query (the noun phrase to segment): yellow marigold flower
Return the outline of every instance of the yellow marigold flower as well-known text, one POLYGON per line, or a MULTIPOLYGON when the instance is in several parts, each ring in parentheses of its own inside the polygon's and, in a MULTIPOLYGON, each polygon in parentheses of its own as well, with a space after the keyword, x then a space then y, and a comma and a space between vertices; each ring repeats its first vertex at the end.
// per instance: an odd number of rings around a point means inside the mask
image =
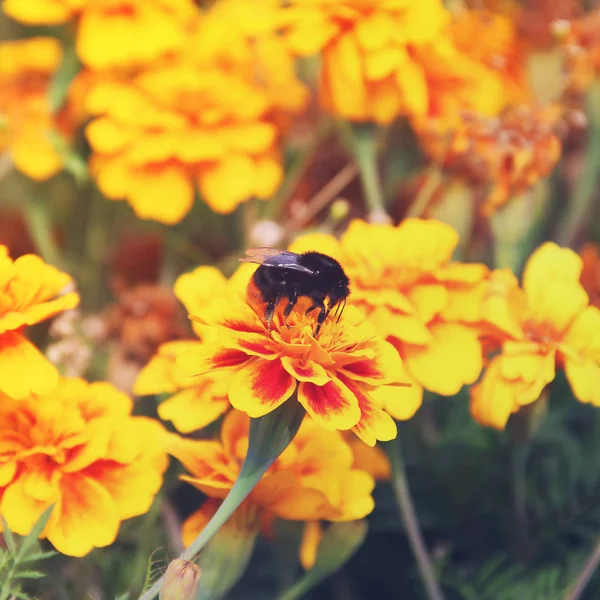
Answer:
MULTIPOLYGON (((157 353, 138 375, 133 391, 138 395, 160 394, 165 393, 174 394, 159 405, 158 412, 161 419, 172 422, 175 428, 182 433, 188 433, 201 429, 214 421, 231 407, 228 398, 229 377, 227 373, 218 372, 199 378, 189 376, 178 364, 179 358, 202 350, 202 340, 210 336, 210 329, 194 321, 194 331, 201 340, 191 340, 168 342, 160 346, 157 353)), ((179 277, 175 284, 174 291, 189 313, 202 314, 205 308, 214 302, 224 303, 245 289, 254 266, 244 263, 228 281, 216 267, 202 266, 179 277)))
POLYGON ((45 509, 52 504, 56 504, 43 534, 59 551, 70 556, 83 556, 96 547, 108 546, 114 542, 122 520, 146 513, 162 483, 162 475, 168 463, 165 451, 166 433, 158 422, 148 418, 131 416, 132 404, 130 399, 108 383, 88 383, 81 379, 63 379, 52 393, 16 401, 4 396, 0 398, 0 435, 3 451, 0 461, 0 511, 12 531, 22 535, 27 534, 45 509))
POLYGON ((465 113, 453 129, 440 128, 433 122, 419 130, 422 147, 431 159, 443 165, 450 173, 472 185, 482 186, 488 192, 482 208, 487 216, 511 198, 528 190, 542 179, 549 176, 561 156, 561 143, 557 133, 563 111, 562 107, 554 105, 538 109, 522 105, 507 109, 497 118, 465 113))
POLYGON ((62 51, 59 41, 53 38, 40 37, 21 40, 0 42, 0 152, 10 152, 11 158, 17 169, 34 180, 46 180, 60 171, 63 166, 63 159, 56 149, 51 138, 51 131, 65 127, 52 116, 47 95, 49 81, 62 62, 62 51))
POLYGON ((19 0, 4 0, 3 9, 7 15, 21 22, 32 25, 58 24, 77 20, 76 51, 82 62, 94 69, 102 69, 148 65, 165 55, 181 47, 188 23, 198 10, 192 0, 88 0, 32 0, 24 3, 19 0))
POLYGON ((503 429, 511 413, 537 400, 545 386, 554 379, 556 366, 563 367, 574 394, 580 401, 600 406, 600 309, 589 305, 588 296, 579 281, 583 264, 580 257, 573 251, 549 242, 538 248, 529 259, 523 274, 523 289, 519 288, 517 280, 509 270, 496 271, 492 275, 482 300, 481 311, 484 320, 491 329, 491 335, 502 351, 493 357, 481 382, 471 390, 471 409, 473 415, 480 423, 503 429))
POLYGON ((9 257, 7 248, 0 245, 0 392, 17 399, 26 397, 31 393, 42 394, 50 392, 58 383, 58 371, 21 332, 24 327, 38 323, 62 311, 74 308, 79 302, 78 293, 66 291, 72 280, 70 276, 45 263, 36 255, 24 255, 14 261, 9 257))
MULTIPOLYGON (((310 521, 322 520, 337 521, 349 521, 363 518, 373 510, 374 502, 371 494, 375 484, 369 473, 353 468, 353 452, 339 431, 323 431, 321 425, 306 417, 298 433, 290 445, 267 472, 250 494, 245 503, 247 509, 251 507, 265 519, 277 517, 289 520, 310 521)), ((188 440, 173 436, 169 449, 170 453, 183 463, 190 473, 179 478, 190 483, 211 498, 222 499, 227 495, 239 474, 248 447, 249 417, 243 413, 233 410, 225 417, 221 429, 221 440, 200 441, 188 440)), ((182 533, 184 544, 189 545, 207 522, 207 513, 201 509, 185 522, 182 533)))
MULTIPOLYGON (((291 249, 298 252, 316 250, 328 253, 340 261, 350 279, 351 292, 347 303, 359 308, 382 335, 396 347, 411 378, 429 390, 446 395, 455 395, 462 386, 476 382, 482 367, 482 351, 476 328, 470 326, 478 317, 470 313, 468 299, 477 292, 477 285, 487 276, 487 267, 480 264, 465 264, 452 261, 452 255, 458 243, 458 234, 447 224, 433 220, 407 219, 395 227, 387 224, 369 224, 360 220, 354 220, 338 242, 332 236, 308 235, 297 239, 291 249)), ((411 417, 397 406, 387 408, 395 418, 404 419, 411 417)), ((412 394, 420 394, 419 386, 413 386, 412 394)), ((421 395, 415 401, 418 408, 421 395)))
POLYGON ((353 121, 374 121, 385 125, 401 114, 423 114, 427 110, 428 94, 423 69, 413 57, 414 50, 438 37, 450 17, 439 0, 387 0, 379 2, 364 0, 293 0, 284 12, 283 20, 289 44, 293 51, 302 56, 321 53, 322 62, 320 91, 322 104, 333 113, 353 121))

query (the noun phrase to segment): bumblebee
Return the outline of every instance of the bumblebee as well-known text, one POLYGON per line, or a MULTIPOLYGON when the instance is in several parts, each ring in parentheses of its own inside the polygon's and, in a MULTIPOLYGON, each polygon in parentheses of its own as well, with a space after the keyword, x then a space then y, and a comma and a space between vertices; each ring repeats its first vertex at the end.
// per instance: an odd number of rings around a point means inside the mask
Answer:
POLYGON ((313 302, 305 314, 318 309, 316 336, 325 320, 332 312, 336 308, 333 318, 339 319, 344 310, 349 292, 349 280, 342 267, 334 258, 318 252, 294 253, 271 248, 254 248, 246 251, 247 258, 240 259, 244 262, 256 263, 260 265, 253 275, 253 282, 266 305, 265 318, 268 324, 272 321, 276 307, 282 299, 287 299, 288 303, 283 312, 285 322, 300 298, 307 297, 313 302))

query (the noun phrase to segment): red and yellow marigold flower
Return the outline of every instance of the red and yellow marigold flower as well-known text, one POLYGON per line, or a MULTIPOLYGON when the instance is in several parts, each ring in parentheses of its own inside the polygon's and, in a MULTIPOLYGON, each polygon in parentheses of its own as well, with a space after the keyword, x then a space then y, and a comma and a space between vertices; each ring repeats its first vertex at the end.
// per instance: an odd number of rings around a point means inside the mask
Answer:
POLYGON ((24 255, 14 261, 9 257, 7 248, 0 245, 0 392, 17 399, 23 398, 32 393, 43 394, 50 392, 57 385, 59 376, 56 369, 22 333, 24 327, 38 323, 51 317, 62 311, 74 308, 79 302, 78 294, 67 289, 73 284, 70 276, 47 264, 36 255, 24 255))
POLYGON ((444 166, 448 173, 472 186, 480 186, 486 193, 482 209, 488 215, 511 198, 527 191, 542 179, 550 175, 561 155, 561 143, 557 134, 563 113, 562 107, 555 105, 537 109, 522 105, 509 108, 497 117, 488 117, 471 113, 463 116, 453 129, 439 128, 433 121, 419 129, 420 141, 424 150, 431 159, 444 166))
MULTIPOLYGON (((175 428, 182 433, 188 433, 201 429, 214 421, 231 407, 228 399, 229 373, 218 372, 199 378, 189 376, 178 364, 179 358, 202 349, 202 339, 210 336, 210 331, 199 323, 193 322, 194 330, 200 339, 175 341, 162 344, 156 354, 139 374, 134 387, 134 392, 139 395, 160 394, 174 394, 159 405, 158 412, 161 419, 172 422, 175 428)), ((244 291, 253 268, 250 264, 245 264, 240 267, 228 281, 216 267, 202 266, 179 277, 175 284, 174 291, 189 313, 200 314, 212 303, 225 303, 244 291)))
POLYGON ((89 383, 80 379, 62 379, 51 394, 30 396, 18 402, 4 395, 0 399, 0 438, 3 449, 0 465, 0 511, 12 531, 22 535, 27 534, 48 506, 55 505, 43 535, 63 554, 82 557, 96 547, 108 546, 115 541, 121 521, 147 512, 162 482, 162 475, 168 463, 165 451, 167 433, 158 422, 148 418, 131 416, 132 401, 108 383, 89 383))
POLYGON ((600 406, 600 309, 589 305, 588 296, 579 281, 583 264, 580 257, 573 251, 549 242, 544 244, 533 253, 525 267, 521 289, 514 275, 508 269, 494 272, 483 292, 480 314, 487 325, 488 342, 499 347, 500 352, 492 357, 481 382, 472 389, 471 411, 473 415, 480 423, 502 429, 511 414, 536 401, 546 386, 553 381, 557 366, 564 369, 574 394, 580 401, 600 406))
POLYGON ((18 0, 3 0, 3 10, 9 16, 27 25, 54 25, 77 20, 76 51, 82 62, 93 69, 126 68, 149 65, 166 54, 181 48, 188 24, 198 11, 193 0, 90 0, 34 0, 25 3, 18 0))
MULTIPOLYGON (((306 417, 298 433, 289 446, 270 468, 252 491, 244 504, 246 511, 264 522, 276 517, 289 520, 308 521, 326 520, 333 521, 349 521, 363 518, 374 509, 372 494, 375 481, 367 472, 354 468, 353 452, 340 432, 323 430, 317 422, 306 417)), ((244 413, 233 410, 225 417, 221 429, 221 440, 187 440, 173 436, 169 448, 170 453, 183 463, 189 473, 180 477, 211 498, 224 499, 238 476, 248 448, 249 418, 244 413)), ((183 526, 183 541, 188 546, 206 523, 211 513, 205 507, 188 519, 183 526)))
POLYGON ((316 320, 314 314, 304 314, 311 303, 308 299, 301 299, 284 324, 283 312, 286 302, 280 302, 270 325, 265 320, 265 305, 256 295, 251 284, 246 303, 240 298, 231 298, 226 307, 222 302, 214 303, 192 318, 211 328, 212 337, 190 353, 180 357, 178 364, 190 375, 204 376, 217 371, 228 374, 229 382, 228 396, 233 407, 253 417, 263 416, 287 401, 300 402, 315 421, 328 430, 353 430, 367 445, 374 445, 376 441, 393 439, 396 435, 396 425, 387 412, 412 416, 421 402, 407 384, 400 358, 392 346, 377 335, 373 327, 365 321, 358 311, 351 308, 345 310, 339 322, 328 318, 315 338, 316 320))
POLYGON ((51 134, 66 133, 66 120, 61 116, 52 116, 47 94, 50 80, 61 64, 62 58, 62 50, 58 40, 45 36, 21 40, 0 42, 0 152, 8 152, 17 170, 35 180, 46 180, 59 172, 63 167, 63 158, 56 148, 51 134))
POLYGON ((320 85, 321 100, 324 107, 335 114, 352 121, 373 121, 385 124, 403 114, 424 114, 427 109, 428 93, 424 72, 414 55, 414 50, 436 39, 447 24, 450 15, 439 0, 421 0, 372 2, 363 0, 344 0, 333 2, 326 0, 293 0, 285 10, 282 19, 290 48, 301 57, 320 53, 322 61, 320 85))
MULTIPOLYGON (((443 395, 455 395, 463 385, 476 382, 482 367, 482 352, 477 329, 471 325, 476 318, 469 308, 469 300, 477 291, 477 286, 487 275, 488 269, 482 264, 465 264, 451 260, 458 241, 458 234, 447 224, 433 220, 408 219, 395 226, 384 224, 370 224, 360 220, 354 220, 338 242, 331 236, 317 234, 307 235, 296 240, 291 249, 298 252, 313 250, 325 252, 339 260, 350 279, 351 292, 347 303, 360 309, 383 336, 395 346, 409 375, 419 386, 413 386, 412 394, 420 392, 420 386, 443 395)), ((407 417, 389 410, 397 419, 407 417)))

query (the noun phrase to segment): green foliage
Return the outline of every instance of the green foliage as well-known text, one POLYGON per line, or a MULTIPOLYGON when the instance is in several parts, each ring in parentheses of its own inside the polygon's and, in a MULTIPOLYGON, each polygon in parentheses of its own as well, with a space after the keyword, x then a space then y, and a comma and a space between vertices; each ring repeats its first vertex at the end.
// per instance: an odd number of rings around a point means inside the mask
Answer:
POLYGON ((52 505, 45 511, 26 537, 19 539, 11 532, 5 520, 2 517, 3 537, 7 548, 0 551, 0 600, 8 600, 13 598, 21 600, 27 600, 31 597, 22 588, 23 584, 28 581, 44 578, 46 574, 37 568, 37 563, 56 555, 55 551, 42 551, 39 545, 38 538, 49 520, 53 507, 52 505))

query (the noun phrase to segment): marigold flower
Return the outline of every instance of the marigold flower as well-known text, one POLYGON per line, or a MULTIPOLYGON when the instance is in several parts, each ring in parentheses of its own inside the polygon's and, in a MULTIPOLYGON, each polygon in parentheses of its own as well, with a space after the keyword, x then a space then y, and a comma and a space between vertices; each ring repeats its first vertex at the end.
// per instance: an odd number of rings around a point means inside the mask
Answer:
POLYGON ((503 429, 511 413, 537 400, 545 387, 554 379, 556 366, 563 367, 574 394, 582 402, 600 405, 600 389, 597 384, 600 379, 600 310, 588 304, 588 296, 579 281, 583 262, 573 251, 549 242, 539 247, 528 260, 523 275, 523 289, 519 288, 517 280, 508 269, 492 273, 489 284, 483 296, 481 314, 489 329, 488 334, 501 351, 492 358, 481 382, 471 389, 471 412, 479 423, 503 429))
POLYGON ((579 253, 582 260, 582 269, 580 281, 590 299, 590 304, 600 308, 600 249, 596 243, 586 243, 581 249, 579 253))
POLYGON ((14 398, 24 398, 31 393, 42 394, 50 392, 58 384, 58 373, 55 368, 22 333, 24 327, 38 323, 62 311, 74 308, 79 302, 79 294, 66 290, 72 283, 72 277, 45 263, 36 255, 24 255, 14 261, 10 258, 6 247, 0 245, 0 392, 14 398))
MULTIPOLYGON (((482 367, 482 352, 477 329, 471 326, 475 318, 469 308, 469 300, 477 291, 477 285, 487 276, 487 267, 480 264, 465 264, 452 261, 452 255, 458 243, 458 234, 447 224, 433 220, 407 219, 395 227, 387 224, 369 224, 360 220, 354 220, 338 242, 331 236, 309 235, 298 238, 291 247, 295 251, 318 250, 330 254, 340 261, 350 279, 351 292, 347 303, 359 308, 382 335, 396 347, 411 378, 429 390, 446 395, 455 395, 463 385, 476 382, 482 367)), ((398 410, 401 406, 385 408, 396 418, 405 419, 413 415, 398 410)), ((418 396, 413 407, 420 405, 420 386, 413 386, 411 393, 418 396)))
POLYGON ((132 401, 108 383, 88 383, 81 379, 61 379, 59 385, 52 393, 16 401, 5 396, 0 399, 0 439, 4 448, 0 465, 0 510, 11 530, 21 535, 27 534, 47 507, 56 504, 43 534, 59 551, 70 556, 83 556, 96 547, 108 546, 114 542, 122 520, 146 513, 162 483, 162 475, 168 463, 165 451, 166 433, 158 422, 148 418, 131 416, 132 401))
POLYGON ((4 0, 3 9, 7 15, 23 23, 31 25, 53 25, 77 20, 76 51, 82 62, 94 69, 102 69, 148 65, 170 52, 177 50, 182 45, 187 25, 198 9, 192 0, 104 0, 100 2, 93 0, 39 0, 28 2, 17 0, 4 0))
POLYGON ((2 122, 0 128, 0 152, 9 152, 15 167, 22 173, 35 180, 46 180, 60 171, 63 166, 63 159, 52 141, 51 132, 61 130, 64 134, 66 123, 52 116, 47 95, 50 80, 62 62, 62 50, 58 40, 46 37, 37 37, 23 40, 6 41, 0 42, 0 118, 2 122))
POLYGON ((313 313, 305 314, 311 303, 309 299, 302 298, 284 323, 283 313, 285 302, 278 303, 272 323, 265 322, 265 305, 251 281, 245 303, 240 297, 231 299, 230 304, 213 303, 192 319, 212 328, 213 339, 206 342, 194 352, 180 358, 179 364, 190 375, 200 375, 219 370, 230 373, 229 399, 233 407, 255 418, 267 414, 289 399, 297 390, 297 399, 317 423, 330 430, 352 430, 368 445, 396 437, 396 424, 384 409, 413 414, 418 406, 405 375, 400 358, 392 346, 381 338, 355 309, 346 309, 339 320, 327 319, 315 338, 316 320, 313 313))
POLYGON ((284 12, 283 22, 290 47, 301 57, 321 52, 322 61, 320 90, 322 103, 327 109, 343 118, 355 121, 374 121, 385 125, 401 114, 422 114, 427 110, 428 94, 423 70, 413 56, 414 49, 437 38, 448 21, 449 14, 438 0, 372 2, 363 0, 343 0, 336 2, 325 0, 294 0, 284 12))
POLYGON ((453 130, 441 130, 433 124, 419 130, 421 145, 431 159, 441 164, 456 177, 467 180, 471 185, 482 186, 489 191, 482 207, 487 216, 511 198, 531 188, 540 180, 550 175, 561 154, 561 145, 557 132, 563 109, 556 105, 536 109, 522 105, 509 108, 496 118, 464 113, 459 125, 453 130))
MULTIPOLYGON (((265 522, 274 517, 303 521, 327 520, 332 521, 349 521, 365 517, 375 506, 371 495, 375 482, 369 474, 353 467, 353 453, 340 432, 323 430, 318 423, 306 417, 296 437, 254 488, 245 502, 247 508, 252 507, 265 522)), ((211 498, 220 499, 225 497, 238 476, 248 447, 249 418, 244 413, 234 410, 226 415, 221 428, 221 440, 200 441, 188 440, 173 436, 168 451, 185 465, 190 474, 180 476, 182 480, 190 483, 211 498)), ((184 544, 189 545, 206 523, 206 512, 201 509, 185 522, 182 533, 184 544)))

